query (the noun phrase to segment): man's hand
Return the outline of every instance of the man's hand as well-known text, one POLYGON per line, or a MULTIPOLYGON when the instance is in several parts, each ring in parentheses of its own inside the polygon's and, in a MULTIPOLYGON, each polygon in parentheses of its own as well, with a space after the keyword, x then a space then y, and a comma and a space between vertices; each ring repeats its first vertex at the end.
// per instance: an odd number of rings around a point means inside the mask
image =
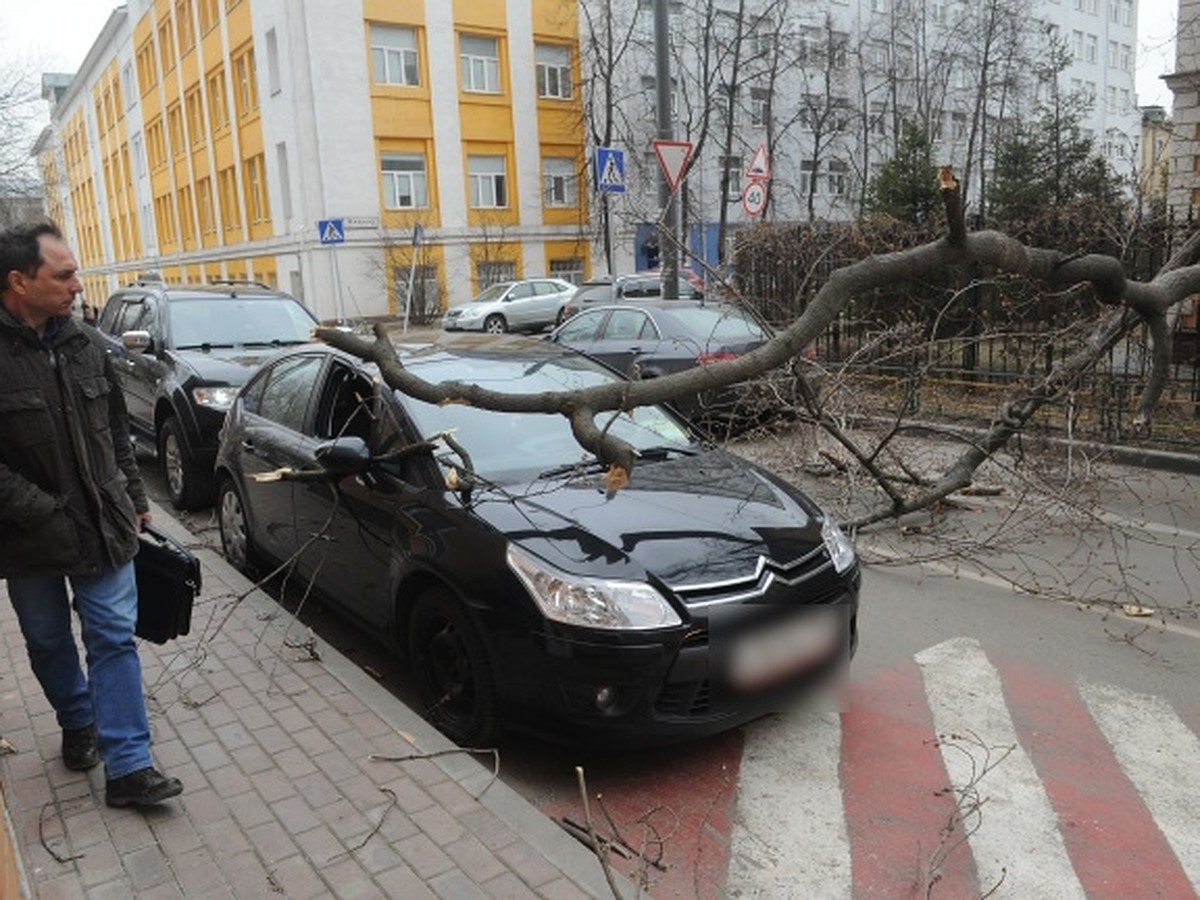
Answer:
POLYGON ((139 532, 144 530, 147 525, 149 525, 152 519, 152 512, 148 510, 146 511, 137 513, 137 524, 139 532))

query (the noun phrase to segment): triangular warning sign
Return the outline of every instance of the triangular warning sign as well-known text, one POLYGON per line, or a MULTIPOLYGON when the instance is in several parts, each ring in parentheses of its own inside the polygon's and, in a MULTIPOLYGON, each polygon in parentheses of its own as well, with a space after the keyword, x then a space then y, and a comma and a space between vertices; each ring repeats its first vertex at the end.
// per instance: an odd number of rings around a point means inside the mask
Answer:
POLYGON ((764 143, 760 143, 746 171, 746 175, 747 179, 752 181, 759 180, 768 180, 770 177, 767 151, 764 143))
POLYGON ((666 181, 670 191, 674 191, 678 185, 688 164, 693 150, 692 142, 656 139, 652 142, 652 146, 657 156, 666 181))
POLYGON ((322 234, 320 239, 322 243, 338 243, 344 240, 344 235, 335 222, 328 221, 322 234))

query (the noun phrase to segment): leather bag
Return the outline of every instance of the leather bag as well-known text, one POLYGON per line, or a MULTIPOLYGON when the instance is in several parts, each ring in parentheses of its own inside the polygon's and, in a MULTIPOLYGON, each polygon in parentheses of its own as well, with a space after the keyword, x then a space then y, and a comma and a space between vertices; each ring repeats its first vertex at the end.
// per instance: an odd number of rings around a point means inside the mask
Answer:
POLYGON ((192 552, 152 525, 147 525, 140 534, 140 548, 134 559, 138 593, 138 614, 136 635, 154 643, 161 644, 189 632, 193 603, 201 587, 201 573, 199 561, 192 552))

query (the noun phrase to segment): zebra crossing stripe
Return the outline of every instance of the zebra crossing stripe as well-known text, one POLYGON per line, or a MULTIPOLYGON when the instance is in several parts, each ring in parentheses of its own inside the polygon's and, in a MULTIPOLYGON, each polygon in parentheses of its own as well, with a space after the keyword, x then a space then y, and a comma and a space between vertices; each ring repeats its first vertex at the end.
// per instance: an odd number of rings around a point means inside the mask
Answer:
POLYGON ((939 752, 919 670, 911 661, 906 666, 848 686, 846 710, 841 719, 843 728, 841 778, 847 827, 852 848, 854 897, 979 897, 981 893, 973 861, 956 814, 955 797, 946 789, 950 782, 939 752))
MULTIPOLYGON (((1200 892, 1200 828, 1197 824, 1200 813, 1200 740, 1175 714, 1169 704, 1157 697, 1137 694, 1108 685, 1084 685, 1081 695, 1112 747, 1119 763, 1138 791, 1191 883, 1193 893, 1200 892)), ((1163 896, 1184 896, 1180 891, 1163 896)))
POLYGON ((915 657, 925 680, 927 696, 947 773, 958 795, 959 809, 984 892, 995 890, 995 896, 1063 900, 1087 896, 1071 865, 1058 824, 1057 818, 1029 756, 1021 746, 1003 698, 1000 678, 975 639, 955 638, 921 652, 915 657))
POLYGON ((737 806, 731 838, 731 850, 726 897, 761 900, 839 900, 851 897, 850 854, 838 777, 841 731, 836 711, 804 708, 755 730, 753 745, 748 741, 741 761, 737 806), (794 734, 805 734, 804 748, 796 748, 794 734))
MULTIPOLYGON (((1090 898, 1187 897, 1194 892, 1191 884, 1139 793, 1119 763, 1116 753, 1077 691, 1069 684, 1050 681, 1023 667, 999 665, 1006 696, 1021 742, 1032 758, 1054 808, 1074 869, 1090 898)), ((1138 747, 1138 756, 1159 743, 1158 738, 1114 731, 1115 744, 1131 738, 1151 741, 1138 747)), ((1174 718, 1170 710, 1159 709, 1155 731, 1174 718)))

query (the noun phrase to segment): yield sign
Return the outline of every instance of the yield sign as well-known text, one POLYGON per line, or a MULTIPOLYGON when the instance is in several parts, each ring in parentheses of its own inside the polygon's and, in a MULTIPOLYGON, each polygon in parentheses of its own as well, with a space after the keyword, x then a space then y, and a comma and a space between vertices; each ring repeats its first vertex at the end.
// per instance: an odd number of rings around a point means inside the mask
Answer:
POLYGON ((677 141, 657 139, 652 141, 652 146, 657 156, 669 189, 672 193, 678 185, 693 151, 693 143, 686 141, 677 141))
POLYGON ((768 180, 770 177, 767 150, 764 143, 760 143, 746 171, 746 178, 751 181, 768 180))

